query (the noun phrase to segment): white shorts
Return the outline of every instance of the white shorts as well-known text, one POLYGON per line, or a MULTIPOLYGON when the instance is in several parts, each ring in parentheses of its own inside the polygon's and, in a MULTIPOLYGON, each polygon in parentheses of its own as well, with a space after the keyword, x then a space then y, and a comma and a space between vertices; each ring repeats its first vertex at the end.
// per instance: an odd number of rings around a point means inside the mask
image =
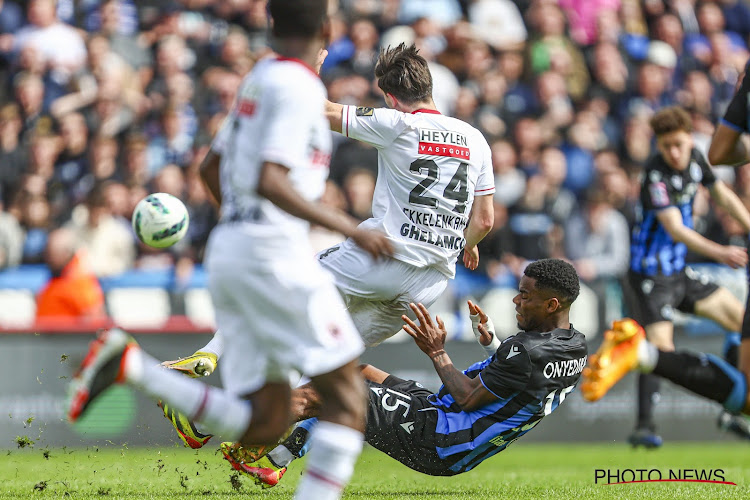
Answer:
MULTIPOLYGON (((294 259, 270 257, 268 252, 260 256, 241 241, 235 241, 237 250, 212 249, 207 259, 208 285, 215 311, 217 326, 224 340, 224 350, 220 366, 222 384, 227 391, 240 395, 251 394, 270 382, 288 382, 292 369, 311 377, 331 372, 357 358, 364 350, 363 344, 334 285, 332 277, 317 264, 312 255, 301 255, 294 259)), ((226 239, 235 239, 225 234, 226 239)))
POLYGON ((427 308, 438 299, 447 286, 448 277, 433 267, 419 267, 390 258, 376 260, 350 240, 318 253, 318 259, 325 269, 334 275, 336 286, 341 294, 357 329, 368 347, 374 346, 397 333, 403 325, 402 313, 414 318, 408 303, 423 303, 427 308))

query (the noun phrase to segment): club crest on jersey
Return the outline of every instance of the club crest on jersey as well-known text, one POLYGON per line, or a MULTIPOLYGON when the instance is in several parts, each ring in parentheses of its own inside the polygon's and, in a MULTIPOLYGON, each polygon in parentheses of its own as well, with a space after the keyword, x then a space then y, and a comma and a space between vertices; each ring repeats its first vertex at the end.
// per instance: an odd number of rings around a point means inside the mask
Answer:
POLYGON ((654 206, 659 207, 669 205, 669 196, 664 182, 657 182, 649 185, 648 188, 652 202, 654 206))
POLYGON ((463 159, 470 159, 470 151, 466 136, 460 133, 452 131, 428 129, 419 129, 419 136, 418 153, 424 155, 431 155, 449 157, 453 157, 463 159))
POLYGON ((356 116, 373 116, 374 112, 374 108, 371 107, 359 106, 357 107, 356 108, 356 116))

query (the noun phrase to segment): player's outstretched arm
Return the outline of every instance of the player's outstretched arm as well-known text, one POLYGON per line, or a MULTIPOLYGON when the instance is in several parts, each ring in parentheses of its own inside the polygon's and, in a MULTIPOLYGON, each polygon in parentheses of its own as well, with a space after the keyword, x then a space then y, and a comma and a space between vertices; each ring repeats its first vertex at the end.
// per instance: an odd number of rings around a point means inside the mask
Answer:
POLYGON ((358 229, 356 220, 342 212, 304 199, 294 190, 288 179, 288 169, 282 165, 272 162, 264 162, 258 183, 257 192, 283 210, 296 217, 341 233, 350 238, 359 246, 375 258, 392 255, 393 247, 383 232, 358 229))
POLYGON ((708 153, 708 160, 713 165, 726 165, 737 166, 742 165, 750 161, 750 148, 748 148, 748 139, 742 135, 742 132, 734 129, 720 122, 717 127, 713 137, 711 143, 708 153))
POLYGON ((691 250, 716 260, 733 268, 744 267, 747 263, 747 252, 745 248, 731 245, 725 246, 708 239, 704 237, 694 230, 684 225, 682 221, 682 215, 680 211, 677 207, 672 206, 658 212, 657 217, 659 221, 674 241, 683 243, 691 250))
POLYGON ((417 345, 433 362, 435 369, 448 391, 463 411, 473 411, 494 401, 498 398, 484 387, 479 377, 471 378, 455 368, 450 358, 444 349, 445 340, 447 335, 443 321, 437 315, 434 323, 425 305, 411 303, 410 307, 415 314, 419 325, 405 315, 401 315, 406 324, 402 327, 415 341, 417 345))
POLYGON ((722 207, 736 220, 741 224, 747 233, 750 233, 750 213, 734 191, 727 186, 724 182, 717 180, 712 186, 710 190, 711 195, 717 203, 722 207))
POLYGON ((466 244, 464 248, 463 258, 463 262, 466 268, 473 270, 477 268, 479 261, 479 253, 477 247, 478 243, 487 235, 492 228, 494 223, 494 214, 493 195, 485 195, 483 196, 477 196, 474 200, 468 225, 464 233, 466 244))

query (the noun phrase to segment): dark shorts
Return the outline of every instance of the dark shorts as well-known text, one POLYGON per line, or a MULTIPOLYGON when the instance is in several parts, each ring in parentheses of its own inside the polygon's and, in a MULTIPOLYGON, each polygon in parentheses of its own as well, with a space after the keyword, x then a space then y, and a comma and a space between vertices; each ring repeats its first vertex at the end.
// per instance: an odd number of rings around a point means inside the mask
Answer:
POLYGON ((437 423, 437 412, 427 399, 433 393, 423 387, 418 382, 400 379, 391 375, 382 384, 366 381, 368 390, 368 409, 365 436, 367 443, 412 469, 430 475, 450 475, 455 474, 448 470, 448 465, 437 456, 435 440, 435 431, 437 423))
POLYGON ((634 319, 644 326, 661 321, 673 321, 673 309, 688 313, 694 313, 696 302, 713 294, 719 287, 708 280, 708 278, 691 270, 687 269, 670 276, 648 276, 629 271, 628 276, 628 284, 631 290, 631 303, 629 308, 634 319))

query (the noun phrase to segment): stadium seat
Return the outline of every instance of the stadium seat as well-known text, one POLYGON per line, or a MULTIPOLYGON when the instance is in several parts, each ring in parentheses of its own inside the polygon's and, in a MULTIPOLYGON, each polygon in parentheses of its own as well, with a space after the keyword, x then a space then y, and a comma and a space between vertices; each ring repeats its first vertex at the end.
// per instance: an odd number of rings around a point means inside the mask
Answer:
POLYGON ((16 267, 10 268, 0 271, 0 289, 15 289, 20 290, 27 289, 34 293, 36 293, 46 284, 50 277, 50 273, 48 269, 45 265, 24 265, 16 267))
POLYGON ((106 292, 106 302, 109 313, 115 323, 124 328, 145 328, 163 325, 170 317, 170 299, 167 290, 159 288, 114 288, 106 292))
POLYGON ((200 327, 204 327, 215 328, 215 319, 214 310, 208 290, 204 288, 191 288, 186 291, 184 295, 185 313, 192 323, 200 327))
POLYGON ((29 290, 20 290, 0 289, 0 304, 3 304, 0 308, 0 327, 5 328, 26 328, 31 326, 34 322, 36 310, 36 302, 33 293, 29 290))

